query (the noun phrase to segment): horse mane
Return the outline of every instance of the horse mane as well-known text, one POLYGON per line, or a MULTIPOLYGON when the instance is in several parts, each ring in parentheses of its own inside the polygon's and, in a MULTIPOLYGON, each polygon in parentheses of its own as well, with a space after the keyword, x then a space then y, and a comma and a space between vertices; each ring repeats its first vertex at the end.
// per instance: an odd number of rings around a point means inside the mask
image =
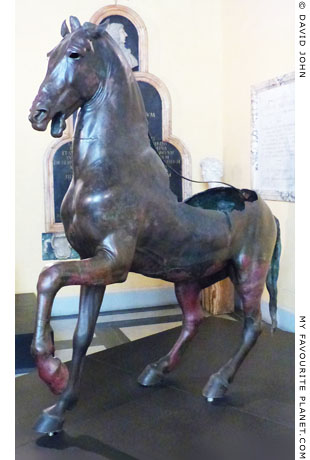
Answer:
MULTIPOLYGON (((119 46, 106 30, 107 26, 109 25, 109 21, 105 21, 104 24, 97 25, 88 22, 84 23, 82 27, 86 35, 87 39, 92 41, 95 50, 102 58, 107 65, 105 79, 108 83, 109 79, 116 80, 122 78, 126 80, 131 100, 137 105, 134 110, 138 110, 148 128, 148 123, 145 110, 144 102, 137 82, 131 67, 119 46)), ((107 93, 110 91, 106 88, 107 93)))
POLYGON ((81 26, 86 34, 86 38, 93 41, 93 40, 97 41, 98 40, 103 39, 103 43, 108 44, 107 50, 111 51, 112 49, 111 57, 115 59, 116 57, 118 62, 120 62, 121 66, 127 74, 133 72, 126 58, 118 45, 109 34, 106 30, 109 23, 108 19, 104 24, 96 25, 92 23, 86 22, 81 26))

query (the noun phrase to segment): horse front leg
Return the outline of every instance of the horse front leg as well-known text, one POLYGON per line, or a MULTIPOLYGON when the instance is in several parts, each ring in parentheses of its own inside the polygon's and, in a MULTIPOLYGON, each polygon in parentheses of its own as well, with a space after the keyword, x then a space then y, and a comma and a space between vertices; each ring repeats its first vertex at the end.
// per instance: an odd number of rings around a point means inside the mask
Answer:
POLYGON ((60 394, 66 386, 69 376, 68 370, 65 364, 61 363, 59 359, 54 357, 54 343, 53 332, 50 323, 51 312, 55 296, 59 288, 56 284, 53 278, 54 268, 50 267, 42 272, 37 283, 37 311, 35 329, 31 346, 31 352, 34 357, 40 378, 46 383, 54 394, 60 394))
MULTIPOLYGON (((64 391, 68 384, 69 374, 66 367, 59 359, 54 357, 54 347, 51 339, 50 316, 54 297, 60 288, 67 285, 93 286, 98 288, 96 296, 103 295, 104 289, 106 285, 124 281, 127 277, 131 259, 133 245, 125 247, 114 247, 115 257, 111 249, 109 252, 102 250, 93 258, 56 264, 44 270, 39 277, 38 286, 38 300, 37 323, 33 341, 31 349, 37 364, 40 378, 46 383, 55 394, 60 394, 64 391)), ((99 302, 96 304, 94 312, 86 324, 93 324, 91 318, 95 317, 99 302)), ((80 330, 84 323, 84 319, 79 325, 76 338, 80 337, 80 330)), ((87 340, 89 340, 89 335, 85 339, 85 344, 77 348, 87 348, 87 340)), ((86 313, 81 316, 85 318, 86 313)), ((77 351, 77 356, 81 353, 77 351)), ((81 311, 85 311, 83 307, 81 311)))
POLYGON ((54 357, 54 347, 51 334, 50 319, 53 301, 57 292, 61 287, 69 285, 84 285, 88 286, 97 285, 105 286, 111 284, 124 281, 127 278, 128 270, 126 262, 128 253, 125 251, 122 257, 120 249, 117 251, 118 258, 113 258, 112 253, 106 254, 104 250, 92 258, 79 261, 64 262, 56 264, 42 271, 39 277, 37 288, 37 298, 38 305, 36 323, 36 327, 31 347, 31 351, 36 361, 40 378, 48 385, 53 393, 57 394, 61 394, 67 385, 68 377, 68 372, 66 368, 59 359, 54 357))
POLYGON ((153 386, 162 383, 164 379, 164 375, 171 371, 177 364, 190 341, 197 332, 198 328, 204 317, 200 301, 201 286, 196 282, 179 282, 175 287, 176 296, 183 313, 183 323, 181 333, 177 341, 168 354, 161 358, 157 361, 146 366, 144 370, 138 378, 138 382, 144 386, 153 386))
POLYGON ((105 286, 81 286, 79 313, 78 320, 73 338, 73 347, 72 364, 68 383, 65 389, 57 403, 49 408, 45 409, 35 425, 36 432, 51 433, 61 430, 64 422, 64 412, 74 407, 78 399, 78 393, 83 362, 88 348, 92 340, 98 315, 105 291, 105 286))

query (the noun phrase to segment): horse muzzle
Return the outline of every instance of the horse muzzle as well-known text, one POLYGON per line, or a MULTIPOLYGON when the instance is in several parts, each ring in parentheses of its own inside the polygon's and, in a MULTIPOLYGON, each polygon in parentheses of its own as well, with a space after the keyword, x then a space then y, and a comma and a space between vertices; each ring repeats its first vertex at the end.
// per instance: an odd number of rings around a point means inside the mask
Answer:
POLYGON ((30 109, 30 114, 28 118, 32 125, 35 130, 41 131, 45 131, 50 120, 51 120, 51 135, 54 137, 61 137, 66 126, 65 120, 67 116, 62 112, 57 112, 51 117, 48 110, 43 108, 30 109))
POLYGON ((48 121, 49 123, 48 111, 45 109, 36 109, 35 111, 31 110, 28 118, 31 123, 33 128, 36 130, 41 131, 45 131, 47 127, 48 121))

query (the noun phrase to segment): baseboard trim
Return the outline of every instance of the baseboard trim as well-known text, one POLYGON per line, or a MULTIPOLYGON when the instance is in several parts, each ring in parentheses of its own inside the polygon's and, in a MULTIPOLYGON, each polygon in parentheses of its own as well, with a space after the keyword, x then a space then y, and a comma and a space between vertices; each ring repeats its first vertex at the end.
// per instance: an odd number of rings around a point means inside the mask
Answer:
MULTIPOLYGON (((295 317, 294 312, 289 311, 283 307, 279 306, 278 305, 277 313, 278 329, 279 329, 290 332, 295 332, 295 317)), ((269 310, 269 305, 267 301, 264 301, 261 303, 262 319, 269 324, 271 324, 271 322, 269 310)))
MULTIPOLYGON (((104 297, 100 312, 116 312, 120 310, 137 309, 178 304, 173 287, 166 287, 164 288, 152 288, 126 291, 124 292, 107 292, 104 297)), ((53 307, 52 316, 65 316, 78 314, 79 299, 78 296, 56 296, 53 307)), ((295 332, 295 317, 294 313, 278 305, 277 317, 279 329, 290 332, 295 332)), ((261 303, 262 317, 265 322, 271 324, 268 302, 264 301, 261 303)))
MULTIPOLYGON (((127 292, 106 292, 100 311, 112 311, 112 312, 120 310, 135 309, 158 306, 170 305, 178 303, 175 295, 174 288, 166 287, 168 288, 153 288, 125 291, 127 292)), ((53 306, 52 312, 52 316, 61 316, 76 315, 78 312, 79 300, 78 296, 56 296, 53 306)))

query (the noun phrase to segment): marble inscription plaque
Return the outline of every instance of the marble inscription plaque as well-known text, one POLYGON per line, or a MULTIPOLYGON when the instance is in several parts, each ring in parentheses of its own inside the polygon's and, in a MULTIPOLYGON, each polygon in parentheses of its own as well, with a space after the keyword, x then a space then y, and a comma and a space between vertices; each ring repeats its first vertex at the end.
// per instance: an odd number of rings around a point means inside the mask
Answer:
POLYGON ((53 172, 54 194, 54 201, 55 223, 61 223, 60 210, 61 204, 65 194, 70 184, 72 177, 72 142, 67 143, 62 145, 56 152, 53 159, 53 172))
POLYGON ((270 200, 295 201, 294 178, 295 178, 294 169, 295 118, 294 109, 295 104, 294 95, 294 76, 290 74, 279 78, 274 79, 252 88, 252 114, 253 120, 252 143, 253 188, 259 192, 264 199, 270 200))
MULTIPOLYGON (((162 140, 162 103, 160 95, 155 87, 146 82, 138 81, 139 87, 142 94, 147 115, 150 135, 159 154, 166 164, 173 168, 177 173, 182 174, 182 158, 180 153, 176 147, 170 143, 162 140)), ((182 178, 167 168, 170 182, 170 188, 177 197, 179 202, 183 200, 182 185, 182 178)))

